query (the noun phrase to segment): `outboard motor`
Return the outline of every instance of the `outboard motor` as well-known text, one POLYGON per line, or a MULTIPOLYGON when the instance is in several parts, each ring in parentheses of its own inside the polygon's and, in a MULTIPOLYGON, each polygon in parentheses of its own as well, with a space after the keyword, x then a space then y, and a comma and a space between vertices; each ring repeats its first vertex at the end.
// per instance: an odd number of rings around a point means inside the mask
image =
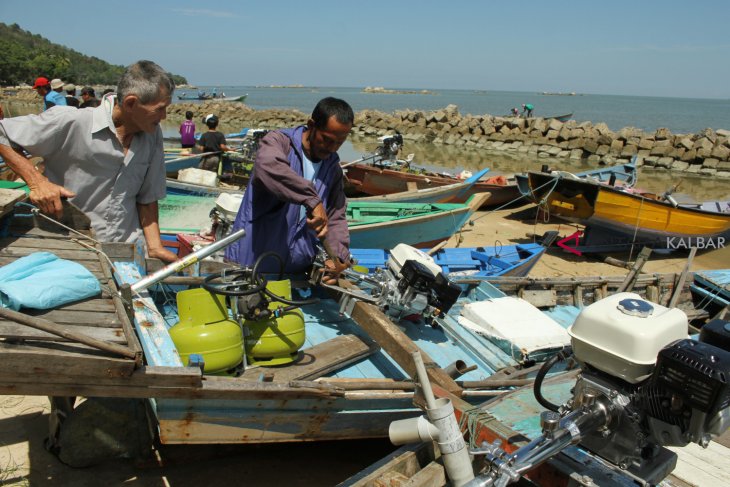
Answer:
POLYGON ((573 397, 561 406, 553 405, 541 395, 542 380, 557 360, 548 361, 538 375, 535 385, 535 397, 547 410, 541 416, 543 435, 511 454, 504 452, 498 443, 486 444, 472 453, 486 455, 487 470, 468 485, 475 486, 506 485, 519 479, 523 473, 557 454, 569 445, 578 444, 630 476, 641 485, 655 485, 672 472, 676 464, 676 455, 664 447, 671 446, 682 447, 694 442, 705 448, 711 439, 724 433, 730 422, 730 322, 715 320, 704 327, 697 342, 687 336, 687 317, 682 311, 650 303, 633 293, 618 293, 586 307, 569 330, 574 355, 582 370, 573 391, 573 397))

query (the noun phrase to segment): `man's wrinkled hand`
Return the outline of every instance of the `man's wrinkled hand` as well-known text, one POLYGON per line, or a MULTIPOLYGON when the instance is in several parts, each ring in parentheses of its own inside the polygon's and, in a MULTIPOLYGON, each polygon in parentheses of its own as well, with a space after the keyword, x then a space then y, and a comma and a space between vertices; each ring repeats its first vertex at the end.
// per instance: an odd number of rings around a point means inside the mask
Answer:
POLYGON ((308 214, 307 220, 307 224, 309 228, 316 232, 318 239, 323 240, 327 236, 328 226, 327 227, 328 221, 327 214, 321 202, 308 214))
POLYGON ((339 275, 350 266, 350 262, 342 262, 338 258, 336 262, 328 258, 325 262, 324 274, 322 278, 322 283, 330 285, 336 285, 339 275))
POLYGON ((69 198, 75 196, 75 193, 61 186, 46 180, 29 186, 30 192, 30 200, 42 213, 54 216, 59 220, 63 214, 62 198, 69 198))

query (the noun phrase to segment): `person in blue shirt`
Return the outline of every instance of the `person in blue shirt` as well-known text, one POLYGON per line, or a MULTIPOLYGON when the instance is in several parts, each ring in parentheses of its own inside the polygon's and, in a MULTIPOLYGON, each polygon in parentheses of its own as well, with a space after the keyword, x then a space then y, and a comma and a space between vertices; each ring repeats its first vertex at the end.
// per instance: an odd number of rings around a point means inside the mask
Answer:
POLYGON ((65 106, 67 105, 65 96, 53 90, 47 78, 43 77, 38 77, 34 83, 33 88, 44 100, 44 111, 54 106, 65 106))

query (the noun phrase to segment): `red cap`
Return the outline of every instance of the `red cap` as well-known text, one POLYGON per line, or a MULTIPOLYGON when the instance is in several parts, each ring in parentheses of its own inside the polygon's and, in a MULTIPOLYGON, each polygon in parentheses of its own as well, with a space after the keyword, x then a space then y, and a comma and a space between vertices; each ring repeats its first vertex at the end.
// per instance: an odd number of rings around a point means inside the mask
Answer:
POLYGON ((49 82, 47 78, 43 77, 38 77, 35 81, 34 86, 33 84, 33 89, 35 89, 39 87, 49 85, 49 82))

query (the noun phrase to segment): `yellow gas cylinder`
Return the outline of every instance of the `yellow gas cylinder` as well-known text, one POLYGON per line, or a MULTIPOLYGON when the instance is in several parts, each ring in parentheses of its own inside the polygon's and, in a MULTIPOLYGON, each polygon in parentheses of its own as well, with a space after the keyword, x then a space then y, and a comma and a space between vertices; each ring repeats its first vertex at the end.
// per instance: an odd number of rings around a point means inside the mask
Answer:
MULTIPOLYGON (((305 342, 305 324, 302 311, 298 308, 287 312, 277 318, 273 317, 263 320, 248 320, 244 322, 250 333, 245 338, 247 360, 249 364, 268 365, 281 365, 293 362, 297 358, 299 350, 305 342)), ((274 294, 289 300, 291 299, 291 285, 289 279, 280 281, 269 281, 266 288, 274 294)), ((279 302, 272 301, 267 308, 274 310, 285 305, 279 302)))
POLYGON ((199 354, 204 357, 204 373, 217 374, 225 373, 233 369, 243 361, 243 345, 242 332, 239 324, 229 318, 224 296, 211 293, 203 288, 197 288, 178 292, 177 297, 178 312, 180 321, 169 330, 170 335, 176 347, 184 365, 187 365, 190 354, 199 354))

